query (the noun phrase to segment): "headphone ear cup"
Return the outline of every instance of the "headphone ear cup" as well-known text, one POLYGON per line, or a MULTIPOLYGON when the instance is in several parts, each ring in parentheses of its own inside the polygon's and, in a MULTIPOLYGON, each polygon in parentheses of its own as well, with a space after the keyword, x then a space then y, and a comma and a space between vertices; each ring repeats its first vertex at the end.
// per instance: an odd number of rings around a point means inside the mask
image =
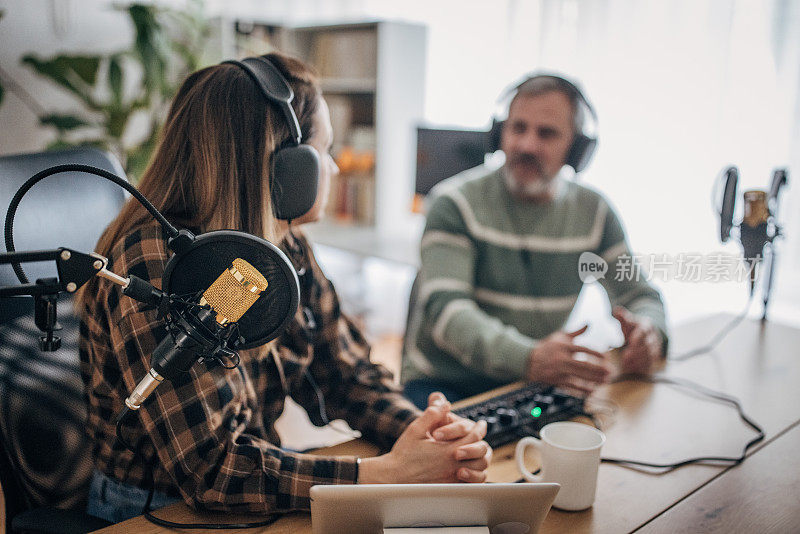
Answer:
POLYGON ((498 121, 497 119, 493 119, 492 125, 488 133, 487 140, 487 145, 486 149, 487 153, 493 153, 500 149, 502 132, 504 121, 498 121))
POLYGON ((576 173, 583 171, 587 167, 591 160, 597 145, 597 139, 581 134, 577 134, 570 148, 566 159, 565 164, 570 166, 574 169, 576 173))
POLYGON ((308 212, 313 206, 316 200, 320 173, 320 161, 318 151, 307 143, 280 149, 273 153, 271 168, 271 193, 274 213, 276 218, 283 220, 291 220, 296 219, 308 212))

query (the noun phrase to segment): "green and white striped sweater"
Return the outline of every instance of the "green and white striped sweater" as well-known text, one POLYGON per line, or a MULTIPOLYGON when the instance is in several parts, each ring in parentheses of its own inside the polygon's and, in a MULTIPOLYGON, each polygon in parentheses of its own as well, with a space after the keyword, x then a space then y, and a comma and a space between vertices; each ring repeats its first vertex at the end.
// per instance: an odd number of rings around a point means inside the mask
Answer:
POLYGON ((563 327, 577 299, 583 284, 578 274, 579 256, 589 251, 603 258, 610 268, 601 282, 613 305, 623 305, 634 313, 649 317, 664 334, 666 330, 663 305, 658 291, 642 279, 615 276, 618 261, 630 262, 631 253, 619 218, 600 193, 573 182, 560 179, 555 200, 549 203, 537 204, 514 199, 503 182, 502 168, 491 171, 481 167, 464 172, 439 184, 431 193, 426 227, 421 242, 421 264, 416 301, 409 324, 402 371, 402 382, 425 377, 440 379, 471 395, 523 378, 526 359, 539 340, 563 327))

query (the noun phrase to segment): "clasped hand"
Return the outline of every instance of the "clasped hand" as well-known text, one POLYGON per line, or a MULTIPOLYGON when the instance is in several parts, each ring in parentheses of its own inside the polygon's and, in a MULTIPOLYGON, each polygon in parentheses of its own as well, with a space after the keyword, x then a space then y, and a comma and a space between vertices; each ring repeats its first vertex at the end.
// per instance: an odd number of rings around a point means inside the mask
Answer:
POLYGON ((492 448, 483 440, 487 429, 485 421, 474 422, 451 413, 449 403, 440 392, 430 394, 428 407, 421 416, 411 423, 401 435, 390 452, 382 456, 362 459, 359 479, 359 483, 422 483, 485 482, 487 468, 492 458, 492 448))

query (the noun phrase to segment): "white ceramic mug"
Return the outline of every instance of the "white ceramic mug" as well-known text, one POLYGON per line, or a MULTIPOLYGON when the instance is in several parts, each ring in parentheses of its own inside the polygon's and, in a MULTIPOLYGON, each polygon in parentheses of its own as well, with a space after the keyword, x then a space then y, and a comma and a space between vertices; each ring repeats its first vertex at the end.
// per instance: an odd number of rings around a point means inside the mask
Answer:
POLYGON ((573 511, 589 508, 594 502, 600 458, 600 451, 606 436, 600 431, 588 425, 574 422, 556 422, 544 426, 540 432, 541 440, 534 437, 525 437, 518 442, 515 455, 518 468, 525 479, 530 482, 553 482, 561 484, 561 488, 553 504, 557 508, 573 511), (540 450, 542 469, 540 475, 534 475, 528 471, 524 464, 525 449, 529 446, 533 446, 540 450))

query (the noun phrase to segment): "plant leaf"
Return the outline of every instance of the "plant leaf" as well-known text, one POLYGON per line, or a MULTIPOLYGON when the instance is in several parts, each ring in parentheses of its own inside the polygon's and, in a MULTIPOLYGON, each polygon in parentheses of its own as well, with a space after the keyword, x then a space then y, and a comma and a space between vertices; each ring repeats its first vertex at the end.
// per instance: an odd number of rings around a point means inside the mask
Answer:
POLYGON ((66 77, 66 73, 62 69, 57 67, 54 61, 41 60, 33 55, 24 55, 21 62, 30 66, 39 74, 48 78, 52 81, 76 94, 77 90, 70 80, 66 77))
POLYGON ((101 58, 100 56, 60 56, 55 59, 57 60, 61 59, 83 82, 90 86, 94 86, 97 80, 97 73, 101 58))
POLYGON ((112 94, 112 99, 116 107, 120 107, 122 105, 123 93, 123 72, 121 67, 120 56, 115 54, 110 57, 108 75, 109 84, 112 94))
POLYGON ((133 101, 129 105, 132 111, 136 111, 138 110, 150 108, 150 100, 145 95, 133 101))
POLYGON ((48 60, 42 60, 33 55, 25 55, 22 59, 22 63, 29 65, 40 74, 73 93, 85 101, 90 101, 91 97, 81 82, 91 87, 96 83, 100 60, 100 56, 74 56, 60 55, 48 60))
POLYGON ((166 66, 167 58, 160 49, 159 36, 165 33, 165 29, 158 21, 156 16, 157 8, 151 6, 135 4, 128 8, 129 15, 134 24, 136 34, 134 48, 143 66, 143 73, 145 85, 149 94, 160 91, 162 81, 166 74, 166 66))
POLYGON ((91 125, 81 118, 73 115, 52 114, 40 118, 40 123, 43 125, 53 126, 62 132, 75 129, 84 126, 91 125))
POLYGON ((109 135, 113 138, 117 140, 122 138, 126 125, 131 112, 131 108, 116 108, 108 110, 108 119, 106 125, 109 135))

